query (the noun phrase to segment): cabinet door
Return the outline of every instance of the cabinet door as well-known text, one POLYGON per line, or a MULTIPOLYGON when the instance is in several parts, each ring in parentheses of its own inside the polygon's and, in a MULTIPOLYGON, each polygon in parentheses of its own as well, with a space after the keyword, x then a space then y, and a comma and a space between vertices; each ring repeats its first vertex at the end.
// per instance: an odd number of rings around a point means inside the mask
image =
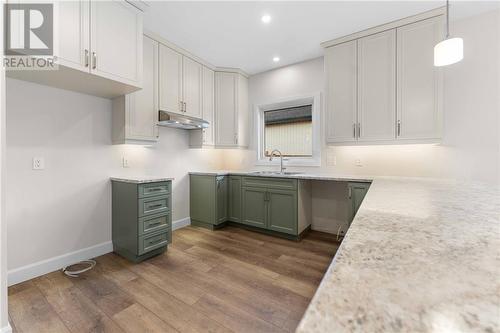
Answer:
POLYGON ((237 74, 222 72, 218 72, 215 74, 216 84, 216 126, 215 128, 216 132, 215 137, 216 145, 232 147, 236 145, 237 114, 236 113, 237 102, 236 98, 237 90, 237 74))
POLYGON ((79 70, 88 72, 90 69, 90 40, 89 36, 90 30, 90 0, 82 0, 78 1, 56 1, 55 6, 59 20, 57 28, 58 36, 54 41, 59 44, 55 45, 55 51, 58 58, 57 61, 59 64, 79 70))
POLYGON ((187 57, 183 57, 183 98, 182 100, 185 104, 185 113, 190 116, 198 118, 202 118, 202 65, 199 63, 187 57))
POLYGON ((397 29, 397 88, 398 139, 432 139, 441 138, 442 134, 442 71, 433 65, 433 48, 442 38, 443 17, 436 17, 404 26, 397 29))
POLYGON ((242 214, 241 223, 257 227, 264 228, 266 227, 267 211, 267 203, 266 199, 267 195, 267 190, 264 188, 242 187, 242 214))
POLYGON ((352 41, 329 47, 325 51, 326 91, 326 141, 331 143, 356 141, 356 136, 355 125, 357 121, 356 117, 357 107, 357 41, 352 41))
POLYGON ((355 216, 367 192, 369 188, 370 184, 366 183, 349 183, 348 186, 349 196, 348 194, 349 202, 349 224, 351 223, 355 216))
POLYGON ((229 179, 229 208, 228 212, 229 216, 229 220, 235 222, 240 222, 241 218, 241 176, 230 176, 229 179))
POLYGON ((238 102, 237 115, 237 124, 236 144, 241 147, 247 147, 249 143, 249 130, 248 93, 248 79, 242 75, 238 75, 238 81, 237 98, 238 102))
POLYGON ((198 175, 190 175, 190 216, 191 220, 211 224, 216 224, 216 194, 217 192, 216 177, 212 176, 198 175))
POLYGON ((284 233, 295 235, 297 235, 297 191, 269 190, 268 193, 268 210, 267 229, 284 233))
POLYGON ((142 40, 143 36, 142 13, 136 8, 125 1, 121 0, 115 0, 111 1, 91 1, 91 71, 95 74, 110 79, 137 86, 142 85, 142 40))
POLYGON ((181 113, 183 108, 181 104, 182 100, 182 55, 179 53, 169 48, 164 45, 160 44, 159 49, 159 106, 161 110, 176 113, 181 113))
POLYGON ((395 86, 396 68, 395 29, 358 39, 358 140, 365 141, 394 140, 396 132, 396 105, 395 86))
POLYGON ((137 92, 127 95, 126 110, 126 139, 156 141, 158 137, 158 128, 157 124, 158 114, 158 97, 157 93, 158 89, 158 42, 144 36, 143 43, 143 88, 137 92))
POLYGON ((222 176, 217 177, 217 224, 222 223, 227 221, 228 201, 228 177, 222 176))
POLYGON ((214 71, 206 67, 203 67, 203 79, 202 92, 203 90, 202 99, 202 118, 209 122, 209 127, 203 130, 203 144, 210 145, 214 145, 214 114, 215 108, 214 101, 215 97, 214 84, 215 84, 214 71))

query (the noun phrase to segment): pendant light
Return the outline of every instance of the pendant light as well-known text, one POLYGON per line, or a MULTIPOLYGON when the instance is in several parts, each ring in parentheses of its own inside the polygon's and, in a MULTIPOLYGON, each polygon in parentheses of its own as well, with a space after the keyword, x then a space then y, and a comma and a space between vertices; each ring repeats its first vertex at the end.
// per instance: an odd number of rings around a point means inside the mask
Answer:
POLYGON ((446 38, 434 47, 434 66, 438 67, 453 64, 458 62, 463 59, 463 39, 455 37, 456 38, 450 38, 449 31, 449 0, 446 0, 446 38))

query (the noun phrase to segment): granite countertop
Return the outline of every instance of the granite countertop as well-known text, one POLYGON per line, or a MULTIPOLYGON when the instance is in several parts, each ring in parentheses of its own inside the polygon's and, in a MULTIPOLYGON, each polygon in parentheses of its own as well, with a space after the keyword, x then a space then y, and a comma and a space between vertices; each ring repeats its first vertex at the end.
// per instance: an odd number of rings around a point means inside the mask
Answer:
POLYGON ((110 177, 110 180, 115 181, 131 183, 137 184, 148 183, 156 182, 169 181, 174 180, 174 178, 168 177, 146 176, 123 176, 121 177, 110 177))
POLYGON ((496 185, 462 183, 431 180, 375 178, 356 216, 297 329, 298 333, 307 332, 500 332, 500 192, 496 185))
POLYGON ((271 172, 273 173, 267 173, 269 172, 261 173, 264 171, 197 171, 195 172, 189 172, 189 174, 218 176, 235 175, 248 176, 263 177, 286 178, 298 179, 313 180, 347 181, 370 182, 375 178, 371 176, 347 175, 342 174, 322 173, 307 173, 302 172, 282 174, 271 172))

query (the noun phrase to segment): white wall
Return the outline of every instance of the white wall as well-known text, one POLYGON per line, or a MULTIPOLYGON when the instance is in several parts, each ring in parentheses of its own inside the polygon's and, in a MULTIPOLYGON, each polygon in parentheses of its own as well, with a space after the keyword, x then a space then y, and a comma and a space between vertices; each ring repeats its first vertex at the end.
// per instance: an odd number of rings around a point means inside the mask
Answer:
MULTIPOLYGON (((499 10, 452 22, 451 27, 452 34, 464 38, 465 57, 462 62, 444 68, 444 137, 441 145, 413 145, 337 147, 326 145, 322 134, 322 167, 301 168, 309 171, 347 174, 393 176, 406 176, 463 179, 500 184, 499 169, 499 97, 499 37, 499 10), (327 165, 328 155, 336 157, 336 166, 327 165), (361 167, 355 165, 357 159, 361 160, 361 167)), ((324 93, 323 57, 313 60, 281 68, 252 76, 249 81, 249 94, 251 106, 269 102, 278 99, 320 91, 324 93)), ((254 164, 257 158, 255 139, 249 151, 234 151, 232 159, 226 161, 226 168, 257 168, 254 164)), ((338 217, 332 212, 328 213, 316 210, 312 226, 323 230, 337 231, 338 217)), ((327 188, 316 187, 312 189, 318 200, 313 199, 313 205, 318 204, 329 192, 327 188)))
POLYGON ((7 171, 6 190, 8 194, 6 207, 8 230, 8 266, 10 270, 85 248, 111 240, 111 189, 109 176, 123 174, 146 174, 175 177, 173 184, 173 221, 189 217, 189 204, 188 171, 196 169, 218 169, 222 167, 222 150, 200 150, 188 149, 189 138, 187 131, 160 127, 160 142, 150 147, 123 145, 111 146, 111 100, 104 99, 16 80, 7 79, 7 171), (37 155, 45 158, 45 171, 32 171, 32 159, 37 155), (130 168, 124 170, 121 166, 122 155, 129 159, 130 168))

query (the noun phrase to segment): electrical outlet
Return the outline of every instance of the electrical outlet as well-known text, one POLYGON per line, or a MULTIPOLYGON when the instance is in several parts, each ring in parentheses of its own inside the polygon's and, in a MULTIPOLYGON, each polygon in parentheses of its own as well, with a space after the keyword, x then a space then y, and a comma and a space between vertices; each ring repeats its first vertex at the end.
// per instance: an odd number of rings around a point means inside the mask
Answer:
POLYGON ((127 157, 122 157, 122 167, 125 168, 129 168, 130 164, 129 166, 129 161, 127 157))
POLYGON ((359 158, 355 160, 355 165, 359 167, 363 167, 362 166, 361 158, 360 160, 359 158))
POLYGON ((33 170, 42 170, 45 168, 45 164, 44 159, 43 157, 34 157, 32 162, 32 166, 33 170))

